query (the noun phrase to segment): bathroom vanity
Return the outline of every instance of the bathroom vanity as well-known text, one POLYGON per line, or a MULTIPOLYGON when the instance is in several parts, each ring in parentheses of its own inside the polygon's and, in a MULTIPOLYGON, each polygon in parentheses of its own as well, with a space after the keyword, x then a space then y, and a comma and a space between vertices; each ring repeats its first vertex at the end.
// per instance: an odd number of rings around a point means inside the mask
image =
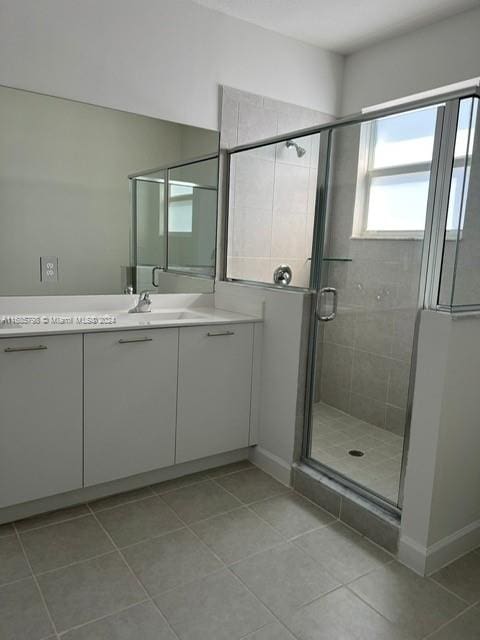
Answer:
POLYGON ((115 322, 108 325, 27 325, 0 329, 0 509, 58 494, 80 490, 183 463, 247 447, 256 443, 256 417, 258 389, 252 383, 259 360, 256 356, 261 346, 261 319, 212 308, 164 310, 141 314, 112 313, 115 322))

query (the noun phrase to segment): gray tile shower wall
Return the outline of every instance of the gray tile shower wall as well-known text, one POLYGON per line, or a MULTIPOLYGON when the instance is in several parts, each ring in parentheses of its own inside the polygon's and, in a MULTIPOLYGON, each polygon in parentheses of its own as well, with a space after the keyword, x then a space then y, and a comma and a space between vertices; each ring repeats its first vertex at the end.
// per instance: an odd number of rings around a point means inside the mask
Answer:
POLYGON ((327 272, 322 285, 334 286, 338 291, 339 311, 335 321, 326 324, 317 357, 322 368, 317 391, 317 398, 374 425, 403 436, 415 325, 422 246, 421 240, 365 239, 352 237, 358 166, 359 126, 352 126, 335 132, 335 147, 330 205, 332 213, 328 235, 328 256, 350 258, 351 262, 332 262, 325 265, 327 272))
MULTIPOLYGON (((272 282, 273 271, 279 264, 288 263, 293 269, 292 285, 305 287, 309 285, 310 263, 314 216, 319 136, 311 136, 299 142, 306 152, 301 158, 283 143, 253 150, 236 157, 231 166, 231 191, 230 195, 228 277, 246 280, 272 282)), ((238 144, 248 144, 276 135, 330 121, 331 116, 313 110, 230 88, 224 86, 222 102, 221 148, 230 148, 238 144)))

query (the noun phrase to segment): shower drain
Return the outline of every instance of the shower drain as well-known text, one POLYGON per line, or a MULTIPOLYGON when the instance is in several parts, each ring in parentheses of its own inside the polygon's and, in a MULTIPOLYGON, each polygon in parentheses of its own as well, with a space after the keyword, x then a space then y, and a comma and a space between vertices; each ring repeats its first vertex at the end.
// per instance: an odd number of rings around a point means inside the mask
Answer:
POLYGON ((364 452, 360 450, 351 450, 347 453, 351 456, 356 457, 360 457, 364 456, 364 452))

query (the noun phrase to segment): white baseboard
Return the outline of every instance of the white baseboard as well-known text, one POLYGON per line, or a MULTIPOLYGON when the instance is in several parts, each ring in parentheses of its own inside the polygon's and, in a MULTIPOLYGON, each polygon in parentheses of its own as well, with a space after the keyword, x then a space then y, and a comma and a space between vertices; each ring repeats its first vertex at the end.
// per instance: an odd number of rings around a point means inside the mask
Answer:
POLYGON ((272 453, 258 446, 256 446, 250 449, 249 458, 254 464, 287 486, 291 486, 291 465, 284 460, 272 453))
POLYGON ((0 509, 0 524, 6 523, 54 510, 72 506, 126 491, 136 489, 193 473, 207 470, 219 466, 235 462, 249 458, 249 448, 244 448, 188 462, 110 482, 49 497, 0 509))
POLYGON ((400 537, 398 549, 398 561, 403 564, 416 573, 424 577, 426 568, 427 549, 423 547, 410 538, 401 535, 400 537))
POLYGON ((400 538, 398 558, 404 564, 417 573, 423 576, 430 575, 435 572, 476 548, 480 546, 480 519, 463 528, 428 547, 423 547, 410 538, 405 536, 400 538))

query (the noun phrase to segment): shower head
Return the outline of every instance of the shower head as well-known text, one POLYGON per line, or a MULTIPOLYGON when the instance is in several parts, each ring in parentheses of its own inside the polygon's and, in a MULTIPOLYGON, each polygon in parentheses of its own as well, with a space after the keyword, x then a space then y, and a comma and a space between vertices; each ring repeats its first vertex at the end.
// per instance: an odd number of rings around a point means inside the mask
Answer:
POLYGON ((302 147, 292 140, 287 140, 286 143, 286 147, 289 148, 294 147, 299 158, 303 157, 306 154, 306 150, 302 147))

